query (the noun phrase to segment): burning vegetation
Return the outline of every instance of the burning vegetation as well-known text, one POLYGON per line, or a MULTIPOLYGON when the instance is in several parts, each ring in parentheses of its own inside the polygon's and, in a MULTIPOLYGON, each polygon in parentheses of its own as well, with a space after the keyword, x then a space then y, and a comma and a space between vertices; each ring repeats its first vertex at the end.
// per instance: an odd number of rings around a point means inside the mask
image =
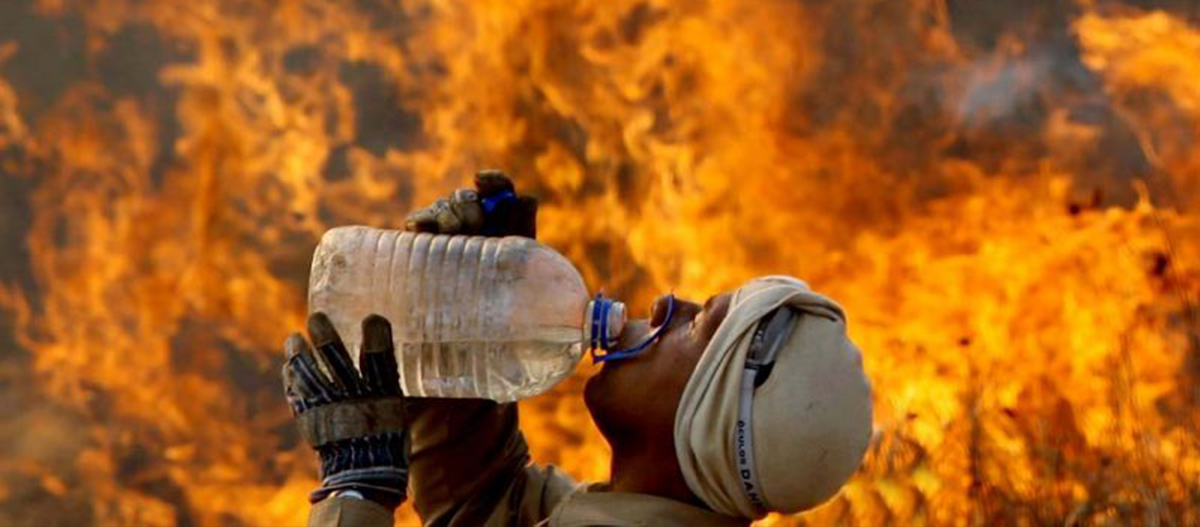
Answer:
MULTIPOLYGON (((1200 525, 1200 18, 1192 0, 908 1, 396 0, 6 0, 0 8, 0 294, 0 525, 302 525, 316 471, 313 455, 299 442, 280 394, 281 341, 302 324, 309 256, 323 230, 344 223, 399 227, 406 212, 464 184, 478 167, 503 167, 542 202, 541 238, 579 264, 589 284, 643 307, 662 290, 700 299, 762 273, 793 273, 844 303, 876 391, 876 433, 864 467, 835 500, 800 517, 770 517, 765 525, 1001 524, 1200 525)), ((589 480, 606 477, 608 453, 578 397, 588 366, 550 394, 522 403, 524 426, 537 458, 589 480)), ((407 508, 397 523, 417 521, 407 508)))

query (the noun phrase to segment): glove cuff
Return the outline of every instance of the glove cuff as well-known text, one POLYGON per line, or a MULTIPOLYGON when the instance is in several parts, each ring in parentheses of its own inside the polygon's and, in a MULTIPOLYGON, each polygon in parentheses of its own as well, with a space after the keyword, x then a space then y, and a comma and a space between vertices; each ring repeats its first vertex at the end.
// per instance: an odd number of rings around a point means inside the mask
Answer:
POLYGON ((310 493, 309 499, 311 503, 315 504, 327 498, 336 491, 351 490, 358 492, 363 498, 379 504, 391 510, 395 509, 406 499, 407 470, 395 468, 380 467, 378 468, 364 469, 347 471, 325 479, 320 487, 310 493))
POLYGON ((408 474, 408 454, 407 435, 400 433, 385 433, 368 437, 352 438, 329 443, 316 448, 321 462, 322 485, 310 495, 310 501, 315 503, 325 498, 334 491, 350 489, 356 490, 373 501, 392 508, 397 506, 405 499, 408 474))

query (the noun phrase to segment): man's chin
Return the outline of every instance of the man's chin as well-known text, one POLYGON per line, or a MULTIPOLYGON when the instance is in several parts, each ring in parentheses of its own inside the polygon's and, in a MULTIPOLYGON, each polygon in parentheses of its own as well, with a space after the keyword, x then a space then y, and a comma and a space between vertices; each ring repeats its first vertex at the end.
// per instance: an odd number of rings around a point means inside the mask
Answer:
POLYGON ((589 393, 601 389, 601 385, 605 383, 605 379, 610 376, 613 366, 608 363, 604 363, 597 371, 587 378, 584 389, 585 398, 589 397, 589 393))
POLYGON ((613 375, 618 368, 618 360, 603 366, 600 371, 590 377, 585 384, 583 394, 585 406, 597 428, 607 440, 613 435, 621 423, 618 417, 621 413, 620 394, 614 392, 615 387, 613 375))
POLYGON ((590 414, 594 417, 598 402, 599 392, 602 388, 601 387, 602 380, 599 378, 605 373, 602 367, 601 371, 589 377, 585 383, 583 394, 584 403, 590 414))
POLYGON ((620 395, 612 393, 616 384, 618 373, 622 368, 621 360, 604 363, 599 370, 588 378, 585 383, 583 397, 589 411, 595 414, 595 409, 613 404, 613 398, 620 395))
POLYGON ((620 360, 604 361, 600 366, 587 380, 585 386, 586 389, 598 389, 602 386, 612 382, 612 377, 626 366, 630 359, 618 359, 620 360))

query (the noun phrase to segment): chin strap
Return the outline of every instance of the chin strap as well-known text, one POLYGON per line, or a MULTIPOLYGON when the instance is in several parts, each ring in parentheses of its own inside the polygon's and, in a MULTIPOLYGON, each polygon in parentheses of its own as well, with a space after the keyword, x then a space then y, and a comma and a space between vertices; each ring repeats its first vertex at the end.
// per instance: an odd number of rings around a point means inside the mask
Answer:
POLYGON ((765 382, 771 373, 779 350, 791 334, 797 317, 796 312, 789 307, 785 306, 777 309, 759 322, 752 336, 744 367, 738 418, 734 432, 735 457, 737 461, 737 474, 741 478, 743 491, 756 511, 764 515, 771 510, 761 487, 754 455, 753 419, 753 392, 765 382))
POLYGON ((667 297, 668 302, 667 313, 664 321, 652 334, 639 344, 623 350, 610 350, 616 344, 615 339, 610 341, 608 328, 609 314, 614 301, 604 299, 601 294, 597 294, 593 306, 591 317, 591 327, 590 344, 592 352, 592 359, 594 364, 609 361, 627 359, 637 356, 662 336, 672 320, 675 308, 675 298, 673 294, 667 297))

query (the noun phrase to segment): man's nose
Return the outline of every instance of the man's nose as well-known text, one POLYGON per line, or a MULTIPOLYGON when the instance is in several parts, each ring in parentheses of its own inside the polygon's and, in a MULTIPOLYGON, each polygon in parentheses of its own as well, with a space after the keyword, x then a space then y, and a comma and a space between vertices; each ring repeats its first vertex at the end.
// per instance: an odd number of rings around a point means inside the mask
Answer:
MULTIPOLYGON (((690 323, 703 309, 699 304, 683 299, 675 298, 674 303, 674 311, 669 322, 670 327, 675 327, 681 324, 690 323)), ((651 313, 651 326, 656 327, 661 325, 665 322, 670 301, 670 295, 665 295, 656 300, 651 313)))

